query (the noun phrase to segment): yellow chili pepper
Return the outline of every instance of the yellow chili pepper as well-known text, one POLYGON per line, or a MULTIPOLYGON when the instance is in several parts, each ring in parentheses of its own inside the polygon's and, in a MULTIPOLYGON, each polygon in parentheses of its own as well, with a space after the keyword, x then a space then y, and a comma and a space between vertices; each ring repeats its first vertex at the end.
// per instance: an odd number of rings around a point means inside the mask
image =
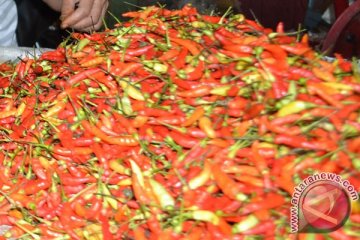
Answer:
POLYGON ((130 169, 124 167, 124 165, 122 165, 117 159, 113 159, 109 161, 109 167, 116 172, 120 174, 129 175, 130 175, 130 169))
POLYGON ((250 215, 242 221, 233 225, 232 230, 234 234, 236 234, 241 233, 250 229, 256 226, 259 222, 259 221, 254 215, 250 215))
POLYGON ((189 181, 188 185, 190 189, 195 189, 202 186, 210 179, 211 175, 211 167, 207 160, 205 161, 203 170, 196 176, 189 181))
POLYGON ((335 82, 337 81, 334 75, 330 72, 317 67, 313 67, 315 68, 312 68, 312 70, 315 76, 325 81, 330 82, 335 82))
POLYGON ((209 222, 215 225, 217 225, 220 223, 220 219, 214 212, 205 210, 195 210, 191 212, 189 212, 189 218, 191 218, 195 220, 209 222))
POLYGON ((171 208, 173 208, 175 205, 175 201, 173 197, 171 195, 166 189, 165 187, 155 180, 153 179, 149 179, 149 182, 153 192, 161 207, 161 209, 165 210, 171 208))
POLYGON ((132 98, 139 101, 144 101, 145 99, 144 95, 134 86, 127 81, 122 80, 121 82, 120 80, 120 84, 124 91, 126 93, 132 98))
POLYGON ((42 113, 42 117, 46 118, 51 117, 58 113, 63 109, 65 108, 66 104, 66 102, 64 101, 57 101, 55 105, 54 105, 50 108, 43 114, 42 113))
POLYGON ((277 114, 278 117, 281 117, 296 113, 300 112, 306 109, 314 107, 315 105, 311 103, 302 101, 294 101, 287 104, 280 109, 277 114))

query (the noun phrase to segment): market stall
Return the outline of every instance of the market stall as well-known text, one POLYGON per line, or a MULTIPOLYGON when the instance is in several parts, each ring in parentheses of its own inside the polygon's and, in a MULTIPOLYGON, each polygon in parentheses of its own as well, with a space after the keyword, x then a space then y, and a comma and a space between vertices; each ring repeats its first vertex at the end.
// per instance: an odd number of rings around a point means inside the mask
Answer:
POLYGON ((240 14, 219 16, 199 15, 195 9, 188 6, 172 11, 155 6, 124 14, 131 19, 103 32, 85 33, 74 33, 55 50, 42 52, 38 57, 27 56, 16 62, 0 65, 0 210, 0 224, 10 226, 4 235, 8 238, 27 239, 271 239, 307 239, 315 234, 293 232, 291 208, 295 207, 296 190, 305 178, 322 173, 330 173, 350 185, 341 192, 345 202, 336 204, 346 210, 339 214, 331 211, 326 214, 335 214, 342 221, 333 228, 309 221, 302 231, 326 231, 315 236, 319 239, 355 239, 359 237, 360 209, 356 196, 360 189, 360 121, 360 72, 357 64, 338 55, 330 63, 309 46, 307 35, 285 33, 282 24, 278 24, 276 31, 266 28, 240 14))

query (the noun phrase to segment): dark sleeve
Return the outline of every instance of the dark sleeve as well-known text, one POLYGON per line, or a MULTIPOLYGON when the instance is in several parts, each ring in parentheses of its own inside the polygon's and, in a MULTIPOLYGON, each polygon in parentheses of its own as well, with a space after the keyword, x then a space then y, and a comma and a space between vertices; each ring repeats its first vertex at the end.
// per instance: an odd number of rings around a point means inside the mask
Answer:
POLYGON ((58 24, 56 24, 59 18, 59 13, 54 11, 47 6, 42 0, 15 0, 17 5, 18 13, 18 24, 16 32, 18 44, 19 46, 30 47, 34 47, 37 42, 41 47, 56 48, 58 44, 62 41, 64 35, 65 35, 64 31, 60 29, 58 24))

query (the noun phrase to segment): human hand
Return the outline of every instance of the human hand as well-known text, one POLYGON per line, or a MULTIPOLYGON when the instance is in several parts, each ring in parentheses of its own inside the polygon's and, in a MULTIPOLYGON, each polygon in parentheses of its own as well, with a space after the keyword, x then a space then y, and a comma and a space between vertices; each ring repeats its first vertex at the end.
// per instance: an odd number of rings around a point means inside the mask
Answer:
POLYGON ((50 7, 57 11, 61 12, 60 20, 62 21, 61 26, 63 29, 68 27, 73 28, 77 30, 84 31, 96 30, 100 28, 102 24, 102 19, 106 12, 108 5, 108 0, 44 0, 50 7))

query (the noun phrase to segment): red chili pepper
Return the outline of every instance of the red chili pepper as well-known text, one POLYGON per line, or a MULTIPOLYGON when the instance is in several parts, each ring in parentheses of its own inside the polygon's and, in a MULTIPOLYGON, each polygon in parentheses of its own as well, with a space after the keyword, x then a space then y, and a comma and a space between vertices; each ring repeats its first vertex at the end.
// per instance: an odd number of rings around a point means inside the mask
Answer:
POLYGON ((154 46, 152 45, 148 45, 138 48, 131 49, 133 48, 127 48, 125 52, 126 55, 129 55, 134 57, 135 56, 140 56, 145 54, 150 50, 154 48, 154 46))
POLYGON ((232 52, 243 54, 244 53, 252 53, 254 51, 252 47, 248 45, 238 44, 236 44, 236 45, 232 43, 231 45, 224 45, 224 49, 229 51, 232 52))
POLYGON ((355 223, 360 223, 360 214, 351 214, 350 216, 350 220, 355 223))
MULTIPOLYGON (((275 238, 284 233, 283 216, 289 216, 288 197, 292 195, 296 183, 294 174, 302 178, 311 170, 342 173, 356 190, 360 187, 359 174, 350 170, 357 167, 356 155, 360 150, 360 140, 355 136, 359 129, 359 75, 352 63, 339 56, 331 63, 321 59, 310 47, 306 35, 301 41, 283 32, 283 23, 278 24, 277 33, 239 15, 229 17, 203 16, 190 6, 173 11, 153 6, 127 15, 136 17, 129 22, 118 23, 116 28, 90 34, 74 33, 74 41, 63 42, 59 48, 36 59, 25 58, 16 65, 1 65, 0 90, 0 186, 7 200, 0 202, 0 211, 14 217, 17 222, 3 221, 16 226, 11 229, 10 234, 50 239, 62 236, 73 239, 101 237, 105 239, 139 238, 158 239, 241 239, 247 236, 252 237, 275 238), (33 216, 36 222, 22 215, 28 212, 33 216)), ((335 236, 351 233, 351 227, 335 236)))
POLYGON ((300 43, 296 43, 298 44, 290 45, 280 45, 282 49, 283 49, 289 53, 293 54, 297 56, 299 56, 303 55, 308 52, 312 50, 311 49, 309 46, 304 45, 300 43))
POLYGON ((194 82, 188 82, 187 80, 183 80, 176 76, 175 76, 172 78, 172 82, 178 86, 179 87, 189 91, 190 90, 198 87, 202 85, 198 84, 200 83, 194 84, 194 82))
POLYGON ((177 131, 170 131, 169 135, 176 143, 185 148, 191 148, 200 142, 199 141, 199 140, 185 135, 177 131))
POLYGON ((52 229, 48 229, 50 228, 45 224, 40 224, 36 227, 38 227, 42 236, 46 239, 46 236, 48 239, 55 238, 59 238, 63 237, 63 233, 60 232, 62 231, 57 231, 52 229))
POLYGON ((158 60, 163 61, 167 61, 172 59, 176 57, 180 54, 180 51, 177 49, 174 48, 170 49, 162 54, 158 59, 158 60))
POLYGON ((334 98, 332 97, 324 91, 322 89, 313 87, 310 85, 308 85, 308 89, 310 92, 310 93, 318 95, 319 97, 333 106, 340 109, 343 107, 343 104, 334 98))
POLYGON ((72 76, 68 81, 69 84, 72 85, 76 84, 85 79, 91 75, 101 71, 101 69, 97 68, 90 68, 90 69, 80 72, 77 74, 72 76))
POLYGON ((89 220, 94 220, 98 218, 99 217, 100 218, 99 214, 102 206, 102 201, 98 198, 94 196, 90 199, 86 200, 84 198, 80 197, 76 199, 73 203, 74 207, 74 212, 79 216, 89 220))
POLYGON ((102 149, 101 145, 99 143, 95 143, 94 145, 93 143, 93 150, 96 157, 100 164, 103 168, 104 170, 108 170, 109 168, 109 164, 108 160, 109 160, 105 155, 105 154, 102 149))
POLYGON ((276 144, 282 144, 297 148, 311 149, 314 150, 328 150, 329 148, 324 147, 326 146, 321 146, 321 144, 317 142, 311 142, 307 141, 305 137, 297 136, 281 135, 277 135, 276 137, 275 135, 274 142, 276 144))
POLYGON ((202 85, 198 87, 190 90, 179 92, 175 93, 179 96, 182 97, 189 97, 193 98, 206 96, 210 94, 211 89, 212 88, 206 85, 202 85))
POLYGON ((51 181, 48 179, 40 179, 36 180, 30 180, 26 183, 25 184, 23 188, 26 195, 32 195, 40 191, 40 190, 44 190, 48 189, 51 185, 51 181))
POLYGON ((261 223, 250 229, 243 232, 243 234, 248 235, 263 235, 268 232, 272 232, 272 234, 275 230, 276 226, 273 220, 268 220, 266 221, 261 223))
POLYGON ((219 30, 214 33, 214 35, 215 39, 219 41, 222 45, 231 46, 233 44, 234 44, 229 37, 223 35, 221 32, 224 32, 219 30))
POLYGON ((165 110, 158 108, 147 108, 147 107, 139 111, 139 115, 141 116, 152 117, 156 117, 165 116, 169 115, 169 112, 165 110))
MULTIPOLYGON (((247 120, 252 119, 259 115, 260 115, 261 111, 265 108, 264 104, 260 103, 255 103, 253 104, 248 106, 248 108, 244 116, 244 120, 247 120)), ((239 114, 241 117, 244 113, 245 112, 241 110, 240 112, 239 110, 239 114)), ((238 117, 240 116, 234 115, 234 117, 238 117)), ((231 108, 229 111, 229 114, 231 117, 230 113, 231 108)))
POLYGON ((81 185, 71 186, 73 185, 62 186, 62 189, 67 196, 79 193, 81 191, 86 188, 86 185, 84 184, 79 184, 81 185))
POLYGON ((132 63, 121 64, 121 67, 117 66, 113 66, 110 68, 110 72, 111 74, 120 78, 128 75, 134 72, 142 66, 142 64, 140 63, 134 62, 130 62, 132 63))
POLYGON ((266 119, 264 119, 264 123, 267 129, 275 133, 280 134, 285 134, 293 136, 297 136, 297 135, 301 134, 302 131, 300 127, 298 126, 293 126, 289 127, 276 125, 271 123, 266 119))
POLYGON ((261 46, 265 49, 263 50, 265 50, 271 53, 274 59, 276 59, 276 63, 270 65, 273 67, 277 69, 284 70, 288 69, 289 66, 287 62, 287 54, 280 46, 272 44, 265 44, 261 46))
POLYGON ((334 239, 345 240, 350 240, 354 239, 352 237, 347 235, 342 229, 339 229, 330 233, 329 234, 330 237, 334 239))
POLYGON ((80 238, 74 231, 74 229, 81 227, 87 226, 87 222, 83 219, 77 217, 71 207, 71 203, 70 202, 66 202, 64 203, 63 203, 60 209, 61 214, 59 214, 60 223, 62 224, 64 229, 72 238, 76 239, 80 239, 80 238))
POLYGON ((222 17, 216 16, 203 15, 202 18, 204 21, 212 23, 216 24, 214 23, 220 23, 218 22, 222 19, 220 18, 222 17))
POLYGON ((279 22, 277 25, 276 30, 277 33, 282 34, 284 33, 284 23, 283 22, 279 22))
POLYGON ((271 125, 282 125, 296 122, 297 121, 301 118, 301 115, 299 114, 289 114, 291 115, 287 115, 282 117, 278 117, 270 122, 271 125))
POLYGON ((66 173, 63 173, 58 171, 57 173, 58 173, 61 183, 65 186, 76 186, 87 183, 94 183, 96 182, 96 178, 93 176, 87 176, 79 177, 75 177, 70 174, 66 173))
POLYGON ((64 148, 57 146, 53 146, 55 147, 51 148, 52 153, 64 156, 84 155, 88 155, 92 153, 93 153, 93 150, 91 148, 87 147, 75 147, 71 149, 64 148))
POLYGON ((243 187, 230 178, 227 174, 222 171, 220 166, 218 164, 212 163, 212 174, 216 182, 219 187, 224 193, 224 194, 230 198, 235 200, 242 201, 246 199, 247 197, 242 193, 243 187))
POLYGON ((182 116, 175 115, 170 115, 168 116, 163 116, 153 119, 149 119, 148 123, 151 124, 161 124, 159 125, 166 123, 164 124, 175 125, 182 125, 182 124, 185 120, 186 119, 182 116))
POLYGON ((43 52, 39 59, 40 60, 47 60, 57 62, 65 62, 65 56, 63 48, 59 48, 53 51, 43 52))
POLYGON ((90 132, 95 136, 101 139, 107 143, 116 145, 125 146, 136 146, 138 145, 138 141, 136 141, 134 137, 130 136, 123 136, 115 137, 111 137, 107 135, 96 127, 97 126, 92 125, 88 122, 84 120, 82 122, 82 126, 88 131, 90 132))
POLYGON ((196 56, 200 54, 200 52, 198 44, 194 41, 188 39, 184 39, 172 37, 171 39, 170 37, 170 41, 174 42, 182 46, 183 47, 188 49, 192 55, 196 56))
POLYGON ((335 113, 335 115, 339 117, 341 119, 347 119, 352 112, 354 112, 360 108, 360 103, 356 103, 352 104, 346 105, 345 106, 335 113))
POLYGON ((298 79, 304 77, 304 78, 313 79, 315 77, 312 71, 305 68, 303 68, 291 66, 288 70, 291 75, 294 79, 298 79))
POLYGON ((254 202, 246 204, 242 210, 242 214, 247 215, 252 213, 261 209, 273 209, 279 206, 282 206, 285 202, 285 198, 282 196, 278 194, 273 193, 269 192, 265 197, 265 199, 262 199, 258 202, 254 202))
POLYGON ((174 163, 174 165, 178 167, 186 165, 190 163, 195 159, 201 158, 207 155, 207 153, 209 149, 203 147, 198 144, 193 146, 192 147, 189 151, 185 157, 181 162, 177 159, 174 163))
POLYGON ((31 161, 31 165, 32 169, 36 175, 39 179, 46 180, 48 176, 47 175, 46 171, 45 170, 41 164, 38 158, 32 158, 31 161))
MULTIPOLYGON (((205 69, 205 65, 204 61, 199 60, 198 64, 197 65, 191 72, 187 72, 186 75, 186 80, 190 81, 199 80, 203 75, 205 69)), ((186 72, 186 67, 185 70, 186 72)))
POLYGON ((176 69, 181 69, 185 66, 186 62, 186 56, 188 55, 188 51, 189 51, 187 48, 183 47, 180 51, 177 57, 174 61, 175 62, 173 62, 176 69))

